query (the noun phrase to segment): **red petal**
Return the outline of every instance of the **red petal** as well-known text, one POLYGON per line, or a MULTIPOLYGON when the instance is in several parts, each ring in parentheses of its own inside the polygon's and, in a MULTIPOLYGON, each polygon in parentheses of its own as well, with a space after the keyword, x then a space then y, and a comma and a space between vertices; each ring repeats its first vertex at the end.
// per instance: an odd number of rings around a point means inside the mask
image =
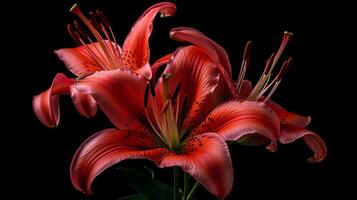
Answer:
POLYGON ((144 109, 144 97, 147 80, 142 76, 136 74, 130 71, 118 69, 117 70, 105 71, 101 71, 87 77, 76 84, 75 87, 82 92, 91 95, 111 121, 117 128, 125 129, 135 124, 145 118, 144 109))
MULTIPOLYGON (((94 72, 102 70, 101 68, 92 57, 88 54, 86 49, 83 45, 79 47, 73 48, 65 48, 57 50, 55 52, 59 58, 63 61, 67 68, 74 74, 80 77, 85 76, 94 72)), ((102 55, 105 55, 101 49, 100 45, 97 43, 93 43, 95 44, 87 44, 88 48, 92 50, 97 57, 102 58, 101 54, 102 55), (100 50, 101 53, 98 53, 98 52, 95 47, 100 50)))
POLYGON ((161 167, 168 167, 179 166, 183 168, 183 170, 191 175, 210 192, 215 195, 220 197, 224 197, 228 195, 232 189, 233 177, 233 170, 231 161, 229 151, 225 142, 224 139, 215 133, 205 133, 200 135, 191 137, 187 140, 182 153, 172 153, 166 156, 159 165, 161 167))
POLYGON ((70 91, 72 99, 72 100, 78 112, 82 115, 89 118, 95 116, 97 112, 97 106, 96 102, 93 98, 92 96, 79 92, 73 85, 70 87, 70 91))
MULTIPOLYGON (((135 70, 144 66, 149 62, 150 53, 148 40, 152 31, 153 21, 157 13, 160 12, 164 17, 173 15, 176 11, 176 7, 173 3, 167 2, 161 2, 163 3, 158 3, 148 8, 138 20, 132 28, 125 41, 123 46, 124 58, 125 65, 129 68, 135 70)), ((147 68, 148 70, 151 68, 147 68)))
POLYGON ((232 76, 231 67, 226 51, 218 44, 209 38, 199 31, 195 29, 187 27, 178 27, 180 28, 175 28, 171 30, 170 35, 171 38, 180 41, 189 42, 198 46, 206 50, 208 54, 211 58, 214 61, 221 64, 224 68, 225 71, 227 71, 229 76, 232 76))
POLYGON ((153 77, 154 80, 158 80, 159 78, 160 77, 156 77, 158 71, 161 66, 164 65, 168 64, 171 60, 173 56, 173 53, 169 53, 171 54, 168 54, 164 56, 159 59, 153 64, 151 70, 152 68, 152 72, 155 77, 153 77))
POLYGON ((219 134, 229 141, 236 141, 240 139, 244 136, 254 134, 259 134, 271 140, 272 144, 268 146, 268 150, 275 151, 277 147, 277 141, 279 133, 279 120, 275 113, 264 104, 262 103, 252 101, 236 102, 232 101, 221 105, 213 110, 207 117, 205 121, 192 131, 192 134, 199 134, 210 131, 211 132, 215 132, 219 134))
POLYGON ((326 158, 327 154, 327 147, 323 139, 315 133, 303 128, 290 125, 282 125, 281 128, 281 135, 279 139, 279 141, 283 144, 287 144, 292 142, 300 138, 303 138, 308 147, 314 152, 314 156, 308 159, 308 162, 314 163, 316 162, 320 162, 326 158))
POLYGON ((224 77, 219 81, 223 83, 219 85, 219 90, 217 95, 222 96, 222 95, 226 98, 230 98, 233 96, 237 96, 235 88, 231 80, 232 74, 231 70, 231 66, 226 51, 222 47, 199 31, 195 29, 186 27, 176 28, 171 30, 170 34, 171 38, 177 40, 182 41, 189 42, 198 46, 204 49, 207 54, 209 55, 213 62, 217 65, 222 77, 224 77))
POLYGON ((149 133, 139 132, 132 132, 115 129, 106 129, 106 130, 96 133, 85 141, 80 147, 75 154, 72 161, 70 170, 72 183, 75 188, 80 191, 91 194, 91 185, 96 176, 97 176, 106 169, 123 160, 130 159, 147 159, 158 162, 162 159, 162 156, 166 154, 168 150, 163 148, 154 148, 157 146, 155 141, 150 137, 149 133))
POLYGON ((287 111, 279 105, 274 102, 270 100, 266 101, 266 104, 276 112, 280 120, 281 124, 292 125, 300 127, 305 127, 311 122, 311 118, 308 116, 309 117, 304 117, 300 115, 290 112, 287 111))
POLYGON ((69 93, 69 88, 75 81, 72 79, 70 79, 63 74, 62 73, 58 73, 53 80, 52 84, 50 88, 44 92, 36 96, 34 96, 32 104, 33 104, 33 108, 34 112, 40 121, 45 125, 49 127, 53 127, 58 125, 60 117, 59 106, 59 95, 69 93))
MULTIPOLYGON (((166 74, 171 74, 172 76, 169 81, 169 91, 173 92, 178 84, 182 83, 181 89, 179 94, 181 101, 184 97, 187 93, 187 101, 186 108, 182 108, 187 112, 182 114, 181 118, 185 118, 182 124, 183 129, 187 130, 204 119, 204 118, 213 107, 214 99, 214 92, 218 84, 219 76, 219 72, 207 55, 201 48, 193 46, 182 48, 176 51, 170 63, 166 68, 164 72, 166 74)), ((162 77, 158 84, 158 93, 161 93, 162 89, 162 77)))

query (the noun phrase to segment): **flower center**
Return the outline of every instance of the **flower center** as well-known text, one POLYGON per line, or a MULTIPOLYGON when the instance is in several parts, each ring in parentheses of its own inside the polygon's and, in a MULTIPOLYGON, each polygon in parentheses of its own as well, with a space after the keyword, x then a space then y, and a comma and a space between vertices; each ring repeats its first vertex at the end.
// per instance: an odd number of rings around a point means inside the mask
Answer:
POLYGON ((108 20, 101 11, 91 12, 89 14, 91 19, 89 19, 84 15, 75 3, 69 11, 80 18, 90 32, 90 34, 76 21, 74 21, 74 29, 71 24, 68 24, 67 27, 69 33, 73 39, 78 45, 82 45, 85 49, 84 53, 83 51, 84 56, 88 57, 92 60, 103 70, 109 70, 118 68, 125 67, 121 58, 122 52, 121 48, 118 46, 110 24, 108 20), (91 44, 92 46, 87 45, 91 44))
POLYGON ((180 98, 179 94, 181 86, 181 83, 177 84, 177 85, 173 93, 169 93, 169 79, 171 78, 171 74, 163 74, 162 77, 163 84, 162 99, 162 105, 159 109, 159 100, 157 96, 152 82, 147 85, 145 92, 145 97, 144 101, 145 111, 147 119, 155 133, 161 141, 165 143, 170 149, 180 149, 180 139, 179 128, 181 109, 184 105, 180 103, 180 98))
MULTIPOLYGON (((270 98, 277 88, 280 83, 283 76, 287 71, 292 62, 292 58, 291 57, 283 62, 282 66, 277 74, 273 80, 270 79, 273 75, 273 70, 287 45, 293 35, 292 33, 285 31, 283 37, 281 44, 276 54, 273 53, 269 58, 266 63, 264 71, 257 83, 247 98, 249 100, 258 100, 264 95, 266 95, 263 101, 267 101, 270 98)), ((248 41, 246 45, 245 50, 243 55, 243 59, 241 67, 236 85, 238 91, 238 95, 241 91, 246 71, 249 64, 250 50, 251 50, 252 42, 248 41)))

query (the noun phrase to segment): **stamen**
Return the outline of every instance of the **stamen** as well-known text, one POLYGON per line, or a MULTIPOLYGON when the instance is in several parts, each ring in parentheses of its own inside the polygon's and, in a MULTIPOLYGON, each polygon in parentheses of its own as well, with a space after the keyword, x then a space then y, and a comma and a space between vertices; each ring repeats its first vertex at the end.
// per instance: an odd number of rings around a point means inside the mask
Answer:
POLYGON ((97 16, 95 12, 89 12, 90 17, 90 21, 93 26, 98 30, 102 29, 100 28, 100 24, 97 16))
POLYGON ((162 74, 163 88, 163 101, 166 101, 167 97, 168 99, 169 83, 169 79, 170 79, 172 75, 170 74, 162 74))
POLYGON ((155 127, 151 120, 150 119, 149 115, 147 111, 147 109, 145 109, 145 113, 147 118, 147 122, 148 121, 150 125, 153 129, 157 136, 165 143, 166 140, 155 127))
POLYGON ((266 97, 264 100, 265 103, 269 98, 270 100, 270 98, 277 88, 280 82, 280 80, 276 82, 275 82, 274 86, 270 92, 266 97))
POLYGON ((111 43, 112 50, 115 55, 116 53, 117 58, 116 61, 118 65, 123 66, 124 66, 124 64, 121 59, 121 50, 117 44, 117 42, 111 27, 110 24, 109 20, 107 18, 101 11, 98 10, 96 11, 97 21, 101 21, 101 24, 105 27, 103 28, 102 26, 102 30, 106 36, 109 41, 111 41, 111 39, 112 38, 114 42, 114 44, 111 43), (105 29, 108 29, 110 33, 111 34, 109 36, 108 31, 105 29))
POLYGON ((283 76, 284 75, 285 75, 290 66, 292 62, 292 58, 290 57, 288 60, 284 61, 282 66, 278 73, 274 79, 268 86, 264 87, 263 88, 261 92, 257 95, 256 99, 260 99, 260 97, 264 95, 264 93, 268 91, 270 87, 274 84, 274 85, 270 92, 265 99, 269 99, 275 91, 280 83, 283 76))
POLYGON ((117 53, 117 57, 119 61, 120 59, 121 66, 125 66, 123 62, 121 57, 122 53, 122 51, 117 42, 115 36, 111 27, 109 27, 109 29, 111 36, 113 39, 115 47, 117 53))
POLYGON ((175 89, 175 90, 172 96, 172 101, 174 102, 176 99, 178 95, 181 88, 182 82, 179 82, 175 89))
POLYGON ((272 53, 268 60, 267 60, 265 68, 263 73, 266 75, 269 73, 270 73, 272 66, 273 61, 275 57, 275 55, 276 54, 272 53))
POLYGON ((110 69, 114 64, 113 60, 108 51, 104 42, 104 40, 100 34, 90 21, 86 18, 79 8, 77 4, 74 4, 70 10, 70 12, 71 12, 80 18, 88 28, 99 43, 102 49, 109 61, 110 65, 110 66, 106 67, 110 69))
POLYGON ((74 19, 74 24, 79 33, 85 38, 89 38, 89 35, 79 23, 75 20, 74 19))
POLYGON ((281 80, 282 78, 286 73, 290 67, 292 62, 292 58, 291 56, 288 60, 283 63, 283 65, 280 70, 276 78, 277 81, 281 80))
POLYGON ((78 32, 74 31, 71 25, 72 24, 67 24, 67 29, 69 33, 72 38, 77 44, 77 45, 81 45, 80 38, 80 34, 79 36, 78 32))
POLYGON ((110 22, 109 21, 101 11, 97 10, 96 9, 96 13, 98 17, 101 21, 105 28, 109 29, 110 25, 110 22))
POLYGON ((276 54, 276 55, 272 64, 272 67, 270 71, 272 71, 272 70, 278 61, 280 57, 293 35, 293 33, 286 31, 285 30, 282 41, 277 53, 276 54))
POLYGON ((82 45, 83 45, 86 50, 88 55, 83 55, 89 57, 99 66, 103 69, 105 69, 104 65, 94 53, 83 40, 80 36, 78 32, 73 30, 72 26, 69 23, 67 26, 68 31, 70 35, 73 39, 79 46, 82 45))
POLYGON ((167 130, 171 133, 168 135, 170 135, 172 140, 173 146, 171 147, 175 148, 179 147, 180 141, 180 137, 178 131, 177 125, 175 121, 173 112, 172 107, 171 101, 169 99, 169 104, 166 116, 167 116, 168 126, 169 129, 167 130))
POLYGON ((166 101, 163 106, 160 112, 160 115, 164 114, 165 113, 166 113, 169 103, 170 100, 166 100, 166 101))
POLYGON ((271 66, 274 56, 274 52, 269 58, 266 63, 263 74, 261 76, 257 83, 253 89, 248 97, 249 100, 256 99, 256 98, 259 93, 267 84, 270 78, 270 71, 272 64, 271 66))
POLYGON ((245 47, 245 48, 243 56, 242 62, 239 74, 236 84, 236 89, 238 90, 238 94, 239 94, 243 83, 247 68, 248 68, 249 64, 250 53, 251 51, 252 45, 252 41, 248 41, 245 47))

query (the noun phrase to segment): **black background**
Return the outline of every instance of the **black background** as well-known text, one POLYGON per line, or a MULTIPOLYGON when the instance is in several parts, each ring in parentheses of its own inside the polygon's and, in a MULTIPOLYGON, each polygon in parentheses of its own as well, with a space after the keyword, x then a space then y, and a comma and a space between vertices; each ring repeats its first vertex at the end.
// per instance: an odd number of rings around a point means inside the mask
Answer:
MULTIPOLYGON (((231 146, 231 154, 235 169, 235 178, 234 187, 228 199, 286 199, 327 198, 337 195, 340 199, 349 194, 353 185, 352 163, 355 158, 353 147, 347 144, 353 141, 353 106, 355 89, 348 88, 355 85, 351 68, 356 65, 352 60, 354 35, 352 29, 356 24, 349 6, 340 1, 338 5, 334 3, 308 3, 302 2, 262 3, 258 1, 240 2, 222 0, 209 2, 203 1, 174 1, 179 9, 174 17, 162 19, 158 17, 155 22, 152 36, 150 40, 152 61, 173 50, 181 43, 169 40, 169 30, 174 27, 185 26, 197 28, 227 49, 235 73, 239 68, 244 45, 247 40, 253 40, 252 63, 247 77, 256 82, 267 56, 279 47, 283 31, 287 30, 293 32, 295 36, 282 57, 294 56, 294 65, 284 79, 273 99, 291 111, 312 116, 312 122, 309 128, 325 139, 329 150, 327 159, 321 163, 312 165, 304 161, 312 154, 301 140, 290 145, 280 145, 277 153, 267 152, 264 148, 231 146)), ((3 39, 9 45, 3 60, 9 62, 4 68, 11 72, 3 72, 3 109, 6 117, 3 134, 10 137, 2 140, 6 160, 5 167, 9 167, 5 172, 7 185, 14 200, 18 196, 40 199, 114 199, 130 192, 125 184, 118 180, 114 169, 109 170, 97 178, 93 186, 94 196, 88 198, 71 187, 69 175, 69 166, 72 156, 76 149, 85 138, 98 131, 112 126, 101 112, 92 120, 84 119, 77 114, 68 96, 61 98, 61 125, 55 129, 49 129, 40 124, 32 112, 31 101, 33 96, 47 89, 56 73, 63 72, 67 75, 72 76, 53 52, 56 48, 73 47, 74 43, 66 32, 66 24, 75 19, 68 10, 76 2, 86 11, 101 9, 111 21, 118 40, 122 43, 131 26, 147 7, 158 1, 141 0, 107 1, 82 0, 78 1, 15 2, 4 10, 11 12, 4 16, 4 32, 10 34, 3 39)), ((137 162, 154 168, 158 177, 167 182, 171 177, 170 170, 157 170, 150 162, 137 162)), ((202 187, 197 194, 197 199, 213 199, 202 187)))

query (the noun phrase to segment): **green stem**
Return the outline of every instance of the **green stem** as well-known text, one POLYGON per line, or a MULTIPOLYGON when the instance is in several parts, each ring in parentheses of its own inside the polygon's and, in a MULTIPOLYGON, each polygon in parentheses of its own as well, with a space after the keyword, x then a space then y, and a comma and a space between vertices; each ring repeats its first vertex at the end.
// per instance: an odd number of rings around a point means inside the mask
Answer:
POLYGON ((197 191, 199 184, 197 181, 195 184, 188 195, 186 199, 187 200, 192 200, 196 191, 197 191))
POLYGON ((184 173, 184 184, 183 199, 185 200, 187 197, 189 190, 189 186, 190 186, 189 182, 190 178, 190 175, 186 173, 184 173))
POLYGON ((173 169, 174 181, 174 200, 179 200, 179 169, 178 167, 174 167, 173 169))

